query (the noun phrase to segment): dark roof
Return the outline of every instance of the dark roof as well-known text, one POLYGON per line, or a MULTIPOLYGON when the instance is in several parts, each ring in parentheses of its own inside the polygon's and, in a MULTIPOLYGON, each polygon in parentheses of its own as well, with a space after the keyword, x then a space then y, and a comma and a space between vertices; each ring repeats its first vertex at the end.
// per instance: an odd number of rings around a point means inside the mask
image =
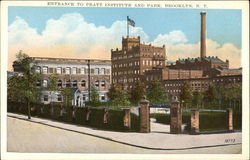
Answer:
MULTIPOLYGON (((199 57, 195 58, 191 58, 183 59, 179 59, 178 62, 183 64, 187 62, 186 61, 193 63, 196 61, 200 61, 203 59, 199 57)), ((225 62, 223 61, 216 56, 217 57, 212 56, 208 56, 208 57, 203 58, 208 61, 219 62, 225 62)))
POLYGON ((223 61, 216 56, 217 57, 211 56, 213 57, 208 56, 210 57, 205 57, 204 59, 209 61, 220 62, 225 62, 223 61))

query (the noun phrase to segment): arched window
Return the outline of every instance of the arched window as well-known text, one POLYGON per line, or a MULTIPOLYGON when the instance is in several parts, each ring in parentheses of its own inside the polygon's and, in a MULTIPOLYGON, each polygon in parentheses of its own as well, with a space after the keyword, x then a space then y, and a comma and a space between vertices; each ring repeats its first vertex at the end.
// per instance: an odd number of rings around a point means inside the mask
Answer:
POLYGON ((37 80, 36 85, 37 87, 41 87, 41 80, 37 80))
POLYGON ((99 80, 96 80, 95 82, 95 86, 98 87, 99 87, 99 80))
POLYGON ((73 87, 76 88, 77 86, 77 80, 74 80, 73 83, 73 87))
POLYGON ((104 87, 105 87, 105 81, 103 81, 105 80, 101 81, 101 86, 104 87))
POLYGON ((81 81, 81 86, 84 87, 86 87, 86 81, 84 80, 81 81))
POLYGON ((71 87, 71 81, 69 79, 66 83, 66 87, 71 87))
POLYGON ((41 73, 41 67, 39 66, 36 67, 36 72, 39 73, 41 73))
POLYGON ((48 85, 48 80, 43 80, 43 87, 47 87, 48 85))
POLYGON ((59 86, 57 87, 62 87, 62 80, 58 80, 57 85, 59 86))

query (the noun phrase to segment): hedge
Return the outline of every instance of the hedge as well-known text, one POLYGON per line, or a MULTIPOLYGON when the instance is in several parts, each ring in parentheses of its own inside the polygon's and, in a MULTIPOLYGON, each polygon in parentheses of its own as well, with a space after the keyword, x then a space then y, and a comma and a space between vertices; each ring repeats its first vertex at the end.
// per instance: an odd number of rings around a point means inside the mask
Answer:
MULTIPOLYGON (((200 112, 199 115, 199 127, 201 132, 206 131, 223 131, 227 130, 227 113, 225 112, 200 112)), ((155 113, 150 115, 151 118, 155 118, 156 120, 156 122, 170 125, 170 116, 169 114, 155 113)), ((241 130, 242 128, 242 114, 239 112, 234 112, 233 115, 233 126, 235 130, 241 130)), ((183 112, 182 115, 182 123, 187 125, 186 126, 185 130, 190 131, 190 121, 191 117, 190 112, 183 112)))
MULTIPOLYGON (((139 116, 135 115, 136 114, 131 113, 131 128, 124 127, 123 120, 124 113, 120 110, 113 110, 109 109, 108 114, 108 123, 103 123, 103 108, 90 108, 91 112, 89 121, 86 121, 87 109, 87 107, 81 108, 75 108, 75 118, 72 117, 73 107, 71 106, 64 108, 64 111, 63 116, 60 115, 61 111, 61 104, 58 104, 54 103, 53 105, 53 109, 54 111, 52 116, 51 111, 52 105, 38 104, 31 104, 31 116, 35 117, 39 117, 49 119, 51 119, 67 123, 70 123, 80 125, 93 127, 99 129, 116 131, 135 132, 139 131, 139 116)), ((28 111, 27 105, 22 103, 12 102, 8 102, 8 112, 10 112, 22 114, 27 115, 28 111)))

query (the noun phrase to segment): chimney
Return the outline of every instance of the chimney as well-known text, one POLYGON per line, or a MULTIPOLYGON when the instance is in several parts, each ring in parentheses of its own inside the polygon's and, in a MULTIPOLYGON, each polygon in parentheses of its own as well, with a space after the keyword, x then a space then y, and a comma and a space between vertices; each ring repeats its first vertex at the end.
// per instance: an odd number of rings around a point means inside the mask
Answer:
POLYGON ((201 15, 201 39, 200 46, 201 44, 200 49, 200 57, 202 58, 206 56, 206 12, 202 12, 200 13, 201 15))

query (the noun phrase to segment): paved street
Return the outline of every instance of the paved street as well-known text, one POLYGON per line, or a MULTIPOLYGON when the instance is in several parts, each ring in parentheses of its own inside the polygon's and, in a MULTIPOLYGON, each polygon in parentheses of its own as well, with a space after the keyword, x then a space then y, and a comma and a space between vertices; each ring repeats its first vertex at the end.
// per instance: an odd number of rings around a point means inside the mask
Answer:
MULTIPOLYGON (((121 135, 127 139, 134 139, 131 137, 137 137, 138 141, 136 142, 142 141, 141 145, 142 147, 138 147, 133 146, 119 143, 109 140, 67 130, 53 127, 50 126, 10 117, 8 117, 8 121, 7 146, 9 152, 49 152, 72 153, 142 153, 202 153, 225 153, 223 154, 232 153, 241 153, 241 144, 230 145, 224 146, 220 146, 200 147, 187 149, 177 150, 179 149, 168 150, 167 148, 163 149, 148 149, 142 148, 143 146, 147 148, 147 142, 150 141, 152 145, 166 142, 161 138, 161 134, 167 139, 173 139, 175 144, 170 144, 177 147, 182 145, 187 142, 196 141, 195 138, 203 135, 197 135, 194 138, 193 135, 177 135, 163 134, 159 130, 159 133, 142 134, 140 133, 126 133, 128 136, 124 136, 123 133, 117 132, 102 131, 103 136, 114 135, 114 140, 118 141, 123 142, 117 135, 121 135), (156 142, 157 137, 153 139, 143 139, 138 138, 140 136, 147 138, 144 136, 151 136, 151 137, 159 135, 158 139, 156 142), (189 140, 183 142, 181 137, 189 136, 189 140), (147 141, 144 144, 143 141, 147 141)), ((210 140, 214 139, 218 141, 222 138, 223 134, 213 135, 206 135, 210 140)), ((234 138, 238 141, 241 140, 241 134, 230 133, 229 136, 234 138)), ((86 130, 86 127, 77 126, 73 125, 68 125, 72 128, 86 130)), ((50 120, 40 119, 39 120, 45 123, 52 123, 50 120)), ((133 145, 130 140, 126 142, 133 145)), ((97 130, 93 130, 97 133, 100 132, 97 130)), ((154 125, 155 129, 158 127, 154 125)))

